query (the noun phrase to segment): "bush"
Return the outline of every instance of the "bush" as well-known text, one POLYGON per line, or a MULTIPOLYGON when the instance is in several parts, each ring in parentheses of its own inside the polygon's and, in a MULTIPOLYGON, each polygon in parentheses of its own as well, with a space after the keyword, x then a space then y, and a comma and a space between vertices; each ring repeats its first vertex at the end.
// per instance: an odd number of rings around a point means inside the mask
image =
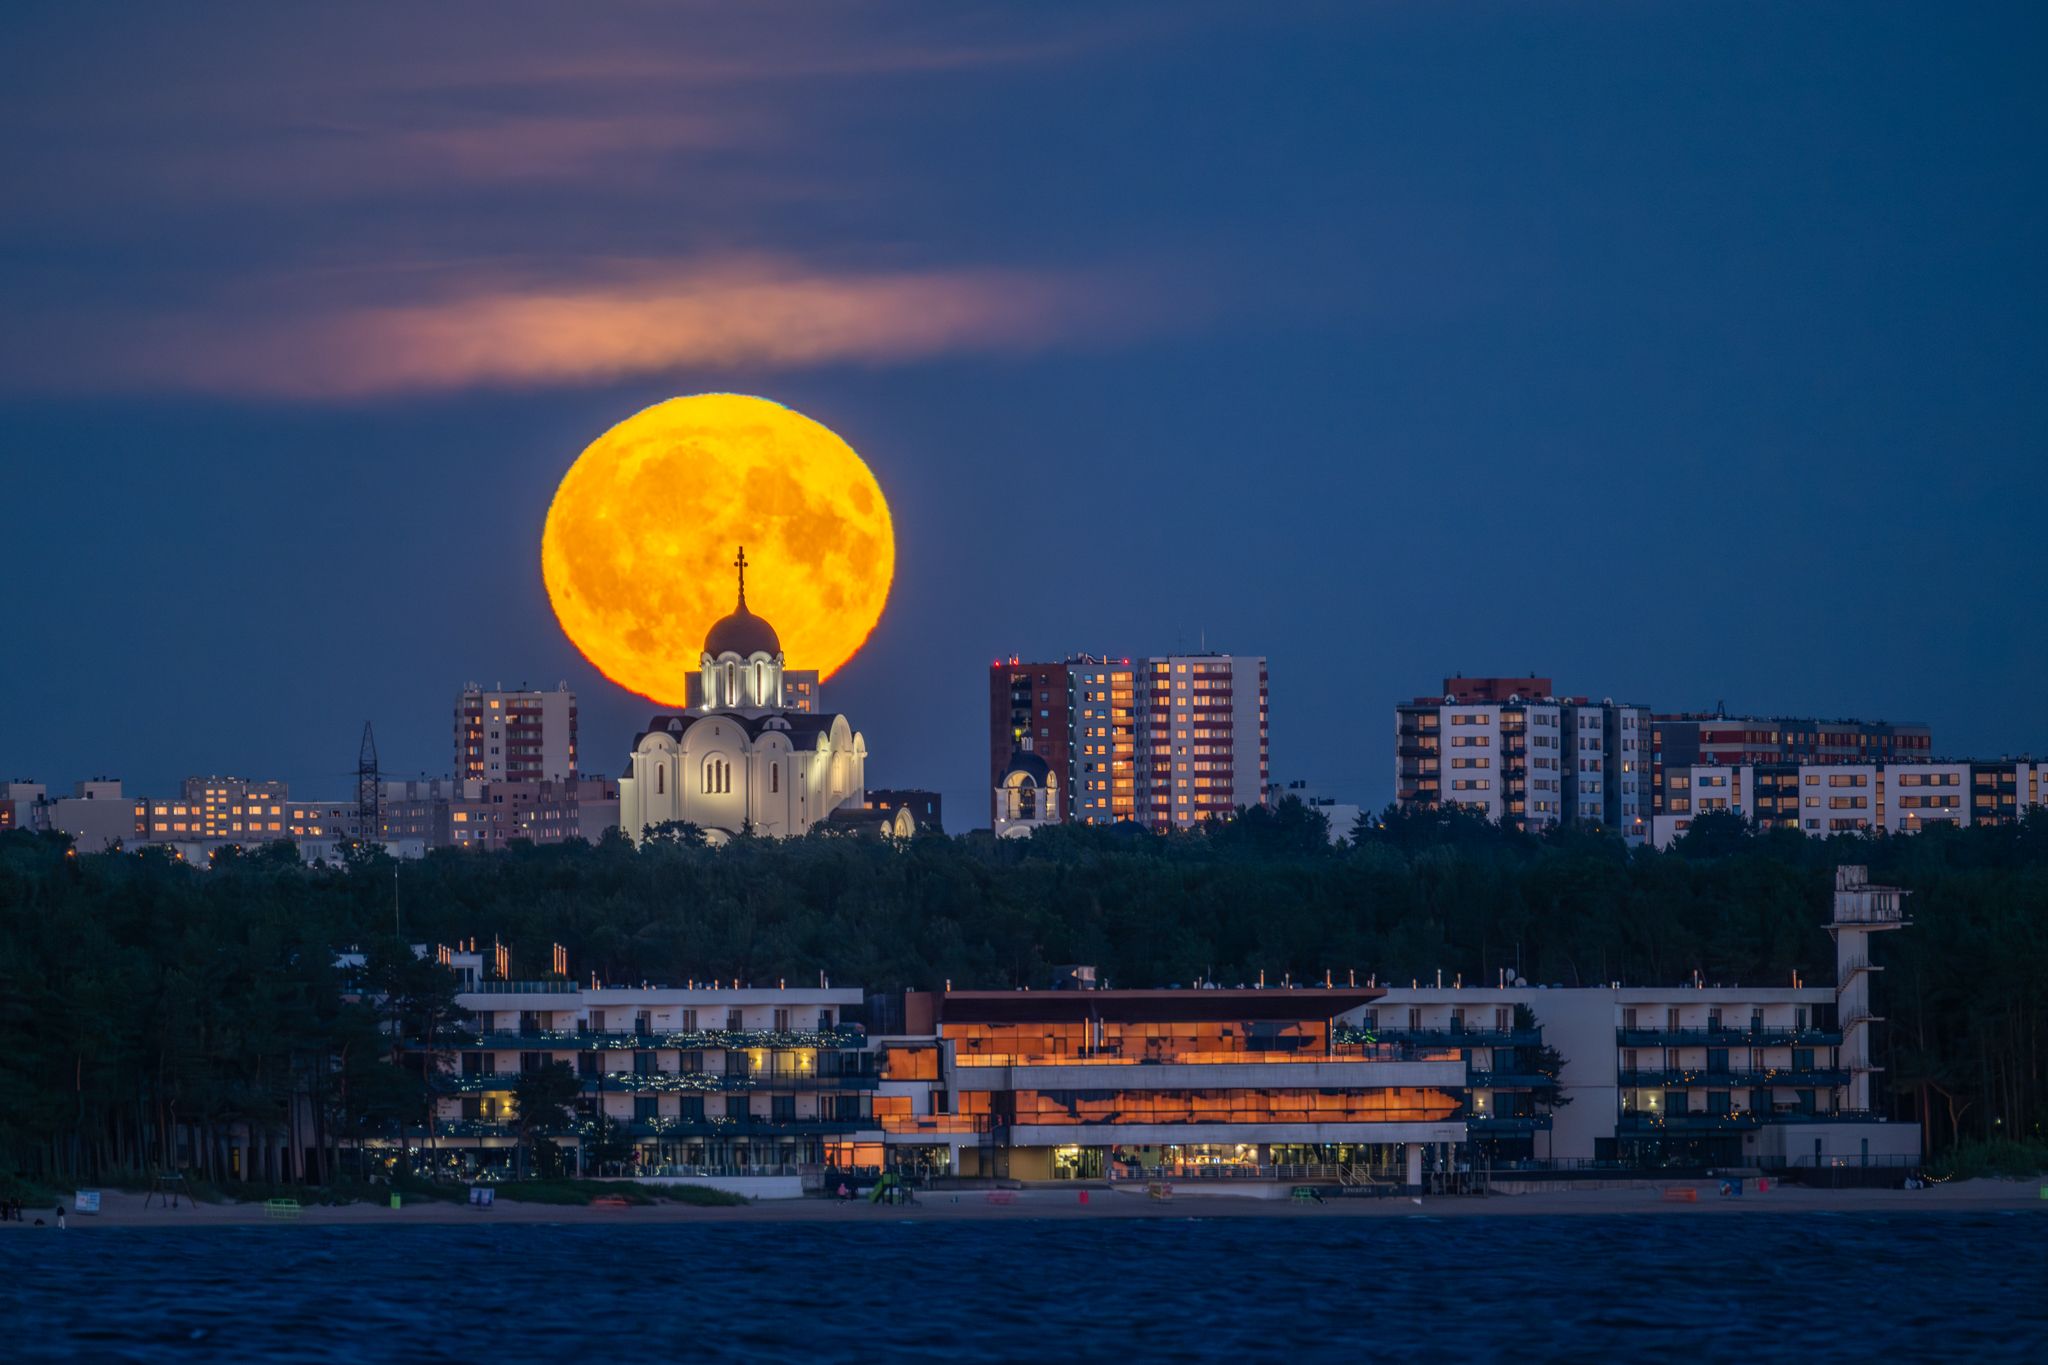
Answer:
POLYGON ((1929 1173, 1937 1179, 1965 1179, 1987 1177, 2025 1178, 2048 1172, 2048 1143, 2021 1141, 1967 1141, 1939 1155, 1929 1166, 1929 1173))

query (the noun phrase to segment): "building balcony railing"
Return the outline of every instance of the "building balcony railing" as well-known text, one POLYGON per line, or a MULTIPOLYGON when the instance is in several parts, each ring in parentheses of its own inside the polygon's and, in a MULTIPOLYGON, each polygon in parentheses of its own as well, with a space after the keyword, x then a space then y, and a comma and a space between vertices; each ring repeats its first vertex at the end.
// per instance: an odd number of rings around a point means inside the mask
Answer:
POLYGON ((1833 1046, 1842 1043, 1842 1030, 1786 1025, 1771 1025, 1753 1029, 1702 1028, 1654 1029, 1624 1027, 1616 1031, 1619 1044, 1626 1047, 1706 1046, 1711 1047, 1808 1046, 1833 1046))
POLYGON ((862 1090, 876 1088, 879 1078, 871 1072, 834 1075, 761 1072, 740 1073, 658 1072, 647 1073, 615 1072, 601 1078, 582 1077, 585 1093, 604 1091, 635 1093, 862 1090))
POLYGON ((1458 1061, 1458 1053, 1445 1048, 1424 1048, 1384 1042, 1337 1042, 1324 1049, 1127 1052, 1107 1049, 1071 1053, 981 1053, 956 1050, 955 1063, 961 1067, 1055 1067, 1161 1065, 1248 1065, 1361 1063, 1411 1061, 1458 1061))
POLYGON ((1621 1115, 1616 1132, 1629 1135, 1653 1134, 1660 1132, 1712 1132, 1749 1130, 1769 1124, 1796 1124, 1887 1121, 1885 1116, 1866 1110, 1809 1110, 1793 1108, 1781 1108, 1768 1111, 1755 1110, 1720 1114, 1693 1112, 1678 1114, 1632 1112, 1621 1115))
POLYGON ((1617 1082, 1621 1087, 1674 1089, 1816 1088, 1825 1088, 1847 1084, 1850 1078, 1847 1070, 1778 1068, 1752 1071, 1656 1070, 1621 1071, 1617 1082))
POLYGON ((831 1050, 863 1049, 867 1044, 866 1032, 856 1029, 812 1030, 600 1031, 548 1030, 476 1032, 451 1028, 442 1034, 436 1048, 520 1051, 601 1051, 666 1050, 676 1051, 831 1050))
POLYGON ((1335 1030, 1335 1040, 1341 1043, 1375 1041, 1382 1044, 1413 1045, 1459 1048, 1516 1046, 1536 1046, 1542 1043, 1541 1028, 1480 1029, 1476 1028, 1420 1028, 1392 1027, 1365 1029, 1343 1027, 1335 1030))
POLYGON ((1650 1135, 1662 1133, 1723 1132, 1747 1131, 1760 1127, 1764 1116, 1754 1111, 1713 1114, 1704 1112, 1670 1113, 1628 1113, 1621 1116, 1617 1124, 1617 1133, 1627 1135, 1650 1135))
POLYGON ((1474 1136, 1518 1135, 1551 1130, 1554 1117, 1548 1114, 1530 1115, 1502 1115, 1474 1112, 1463 1116, 1469 1132, 1474 1136))
POLYGON ((1482 1070, 1475 1069, 1467 1073, 1467 1088, 1491 1090, 1498 1089, 1521 1090, 1554 1089, 1559 1085, 1557 1079, 1543 1073, 1510 1071, 1482 1070))

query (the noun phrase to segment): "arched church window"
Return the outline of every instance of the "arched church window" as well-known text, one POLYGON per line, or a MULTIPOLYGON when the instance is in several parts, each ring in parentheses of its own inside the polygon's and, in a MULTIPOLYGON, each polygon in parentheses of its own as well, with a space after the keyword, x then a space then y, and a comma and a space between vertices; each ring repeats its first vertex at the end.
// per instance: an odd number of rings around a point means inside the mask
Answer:
POLYGON ((766 706, 765 665, 757 661, 754 667, 754 704, 760 706, 766 706))
POLYGON ((728 662, 725 669, 726 679, 725 690, 727 705, 739 705, 737 668, 735 664, 728 662))
POLYGON ((770 785, 771 793, 779 793, 779 763, 771 763, 770 770, 771 783, 770 785))
POLYGON ((656 794, 665 796, 665 763, 657 765, 656 776, 656 794))

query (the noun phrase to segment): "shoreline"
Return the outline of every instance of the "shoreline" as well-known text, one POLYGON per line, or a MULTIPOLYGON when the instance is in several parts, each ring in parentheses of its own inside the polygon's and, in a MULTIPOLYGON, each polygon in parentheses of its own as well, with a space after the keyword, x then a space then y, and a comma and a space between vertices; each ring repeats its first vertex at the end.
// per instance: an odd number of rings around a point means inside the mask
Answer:
MULTIPOLYGON (((397 1210, 375 1204, 307 1205, 294 1219, 275 1218, 261 1202, 143 1208, 144 1195, 105 1190, 99 1215, 68 1213, 68 1230, 261 1226, 392 1226, 523 1224, 612 1225, 950 1221, 1257 1218, 1328 1219, 1510 1217, 1622 1214, 1700 1217, 1750 1214, 2048 1212, 2044 1182, 1980 1179, 1917 1190, 1823 1190, 1789 1186, 1724 1198, 1716 1180, 1679 1180, 1665 1186, 1485 1196, 1333 1198, 1319 1204, 1212 1194, 1185 1194, 1163 1202, 1138 1191, 1019 1189, 1008 1202, 992 1203, 983 1190, 929 1192, 910 1205, 883 1205, 810 1198, 716 1208, 661 1204, 615 1209, 499 1201, 487 1210, 464 1204, 420 1201, 397 1210), (1666 1199, 1664 1189, 1696 1189, 1697 1203, 1666 1199)), ((56 1231, 51 1210, 28 1209, 23 1223, 0 1223, 0 1234, 56 1231)))

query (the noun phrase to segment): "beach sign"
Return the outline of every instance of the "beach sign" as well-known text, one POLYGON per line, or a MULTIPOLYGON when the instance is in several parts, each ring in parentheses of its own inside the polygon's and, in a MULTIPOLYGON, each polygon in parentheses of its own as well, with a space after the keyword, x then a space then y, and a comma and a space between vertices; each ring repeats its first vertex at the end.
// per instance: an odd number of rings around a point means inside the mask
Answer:
POLYGON ((81 1214, 99 1214, 101 1207, 101 1192, 97 1190, 81 1190, 74 1193, 73 1212, 81 1214))

